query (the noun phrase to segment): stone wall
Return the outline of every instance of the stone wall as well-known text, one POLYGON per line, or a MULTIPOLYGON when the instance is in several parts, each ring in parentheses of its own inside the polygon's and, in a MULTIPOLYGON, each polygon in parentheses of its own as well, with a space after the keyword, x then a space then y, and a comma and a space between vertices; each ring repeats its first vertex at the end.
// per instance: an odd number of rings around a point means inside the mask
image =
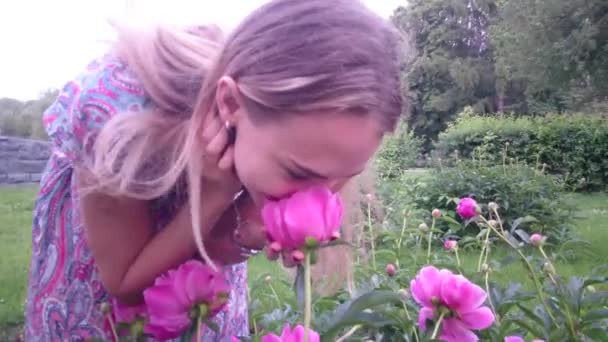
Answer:
POLYGON ((42 173, 45 167, 50 154, 50 143, 45 141, 33 140, 9 137, 0 136, 0 184, 8 184, 31 183, 39 182, 42 173))

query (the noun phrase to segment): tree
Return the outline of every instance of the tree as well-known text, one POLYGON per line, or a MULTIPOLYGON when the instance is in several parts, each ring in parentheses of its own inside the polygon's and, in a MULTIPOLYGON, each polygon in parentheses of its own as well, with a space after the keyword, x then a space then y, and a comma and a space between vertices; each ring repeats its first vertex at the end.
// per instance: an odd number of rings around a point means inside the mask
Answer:
POLYGON ((576 110, 593 100, 606 98, 608 91, 608 2, 604 0, 510 0, 501 2, 497 12, 499 18, 490 30, 493 44, 495 48, 497 76, 503 82, 515 82, 523 86, 531 112, 576 110))
POLYGON ((494 2, 487 0, 412 0, 407 7, 401 7, 396 10, 392 19, 396 26, 407 35, 412 36, 412 46, 415 50, 415 57, 410 65, 405 66, 410 106, 409 126, 418 136, 426 137, 426 147, 442 131, 461 109, 471 105, 478 113, 494 112, 496 108, 496 96, 493 51, 488 38, 488 27, 496 9, 494 2))
POLYGON ((34 138, 39 139, 48 139, 45 129, 42 122, 42 114, 55 100, 58 94, 58 90, 51 89, 41 93, 38 99, 24 102, 15 99, 7 98, 0 99, 0 134, 5 135, 34 138))

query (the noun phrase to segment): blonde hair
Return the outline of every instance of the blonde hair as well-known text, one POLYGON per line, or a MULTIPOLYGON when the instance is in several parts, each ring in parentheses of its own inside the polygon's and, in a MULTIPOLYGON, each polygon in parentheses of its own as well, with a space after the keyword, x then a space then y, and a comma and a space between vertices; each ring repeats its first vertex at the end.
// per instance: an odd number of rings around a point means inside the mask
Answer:
POLYGON ((387 132, 394 130, 402 109, 399 79, 398 36, 388 22, 372 12, 357 0, 274 0, 254 11, 226 38, 213 26, 193 28, 188 30, 160 26, 151 32, 143 32, 120 26, 116 52, 138 76, 156 108, 142 115, 115 115, 96 137, 90 170, 101 188, 109 192, 142 199, 151 199, 169 192, 183 174, 187 176, 193 228, 198 248, 205 261, 212 264, 203 247, 200 228, 201 178, 202 174, 200 136, 206 116, 216 112, 215 95, 217 82, 224 75, 232 76, 244 98, 247 109, 254 120, 276 120, 286 115, 304 115, 312 111, 339 111, 355 115, 373 115, 387 132))

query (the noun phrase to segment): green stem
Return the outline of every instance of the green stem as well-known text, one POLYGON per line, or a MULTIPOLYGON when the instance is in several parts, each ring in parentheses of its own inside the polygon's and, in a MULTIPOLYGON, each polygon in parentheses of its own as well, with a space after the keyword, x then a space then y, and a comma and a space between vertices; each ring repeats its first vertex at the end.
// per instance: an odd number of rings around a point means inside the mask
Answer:
POLYGON ((496 324, 499 325, 500 325, 499 318, 498 314, 492 301, 489 285, 489 271, 488 269, 485 273, 485 283, 486 291, 488 295, 488 301, 492 311, 494 312, 494 315, 496 320, 496 324))
POLYGON ((516 251, 523 261, 529 271, 534 283, 536 291, 540 298, 543 306, 548 315, 551 319, 553 324, 557 327, 557 322, 546 302, 546 300, 541 288, 539 281, 537 277, 534 269, 524 254, 520 251, 518 247, 514 245, 499 232, 485 220, 482 215, 482 218, 491 228, 494 233, 516 251))
POLYGON ((113 336, 113 337, 115 341, 119 341, 118 336, 115 325, 114 321, 111 314, 108 314, 107 316, 110 326, 113 336))
MULTIPOLYGON (((570 330, 572 334, 572 337, 575 338, 576 334, 572 317, 568 304, 564 305, 564 306, 569 325, 570 330)), ((542 246, 538 246, 539 249, 546 262, 550 264, 551 268, 551 269, 555 269, 554 265, 552 263, 545 252, 542 246)), ((562 287, 558 284, 553 275, 550 270, 550 272, 547 272, 549 276, 549 277, 552 282, 561 293, 562 291, 562 287)))
POLYGON ((397 258, 396 262, 397 268, 400 268, 399 259, 400 261, 401 255, 401 247, 403 239, 405 232, 407 220, 407 219, 404 213, 404 215, 403 222, 400 234, 400 236, 397 242, 397 258))
POLYGON ((436 322, 435 327, 431 336, 432 341, 433 340, 436 339, 440 327, 446 313, 447 312, 442 312, 439 317, 438 321, 436 322))
POLYGON ((454 250, 456 258, 458 270, 459 268, 460 270, 461 264, 458 251, 458 247, 457 246, 454 250))
POLYGON ((203 318, 203 314, 199 307, 199 312, 198 314, 197 321, 196 336, 195 341, 200 341, 201 337, 201 329, 203 318))
POLYGON ((311 325, 312 307, 312 299, 311 276, 311 252, 307 251, 305 254, 304 276, 305 286, 305 300, 304 323, 305 328, 304 335, 304 342, 308 342, 308 338, 309 330, 311 325))
MULTIPOLYGON (((412 320, 411 316, 407 307, 407 304, 404 302, 403 304, 406 316, 406 317, 409 321, 413 321, 412 320)), ((421 341, 420 340, 418 336, 416 328, 414 327, 412 330, 414 334, 415 339, 417 342, 421 341)))
POLYGON ((281 306, 281 301, 277 293, 272 285, 273 284, 268 284, 269 288, 270 288, 272 293, 273 293, 273 295, 279 306, 281 306))
POLYGON ((485 236, 485 237, 483 241, 482 248, 478 262, 478 265, 477 272, 480 272, 481 270, 481 266, 483 262, 485 254, 487 257, 487 248, 489 239, 490 231, 491 231, 489 227, 488 229, 485 236))
POLYGON ((435 225, 435 217, 433 217, 432 224, 430 229, 428 238, 427 255, 427 264, 430 264, 431 246, 432 242, 433 232, 435 225))
POLYGON ((433 234, 432 229, 429 233, 428 239, 427 256, 427 264, 430 264, 431 246, 431 245, 433 234))
POLYGON ((369 231, 370 235, 371 255, 372 265, 372 269, 375 270, 376 268, 375 244, 375 238, 372 224, 371 211, 371 204, 368 200, 367 212, 368 222, 369 231))

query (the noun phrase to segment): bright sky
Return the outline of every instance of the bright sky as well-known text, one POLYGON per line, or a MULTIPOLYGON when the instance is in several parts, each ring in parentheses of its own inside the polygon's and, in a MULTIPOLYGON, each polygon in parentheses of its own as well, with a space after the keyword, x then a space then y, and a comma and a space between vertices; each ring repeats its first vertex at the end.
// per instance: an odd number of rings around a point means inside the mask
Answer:
MULTIPOLYGON (((0 97, 11 97, 23 100, 36 98, 40 92, 51 87, 59 88, 70 78, 82 70, 88 61, 106 50, 103 41, 112 38, 112 32, 107 23, 107 19, 128 16, 147 22, 161 21, 180 24, 190 24, 210 21, 226 27, 232 27, 251 11, 268 0, 92 0, 21 0, 19 1, 0 1, 0 97)), ((397 6, 405 5, 407 0, 363 0, 372 9, 387 18, 397 6)))

